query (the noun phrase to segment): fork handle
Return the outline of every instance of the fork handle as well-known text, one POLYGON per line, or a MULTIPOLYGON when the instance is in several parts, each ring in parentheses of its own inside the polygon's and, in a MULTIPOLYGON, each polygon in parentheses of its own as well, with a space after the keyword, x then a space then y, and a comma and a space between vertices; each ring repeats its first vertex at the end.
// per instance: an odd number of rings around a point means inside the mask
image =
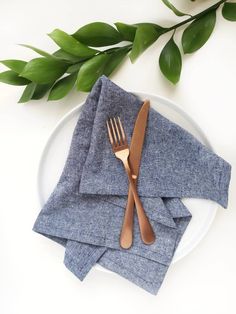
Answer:
POLYGON ((129 249, 131 247, 133 239, 133 226, 134 206, 134 199, 133 194, 131 188, 129 188, 127 205, 126 206, 123 222, 120 237, 120 243, 121 247, 125 249, 129 249))
POLYGON ((142 241, 146 244, 152 244, 155 240, 155 235, 153 231, 152 227, 146 215, 140 199, 138 195, 135 182, 133 178, 132 179, 132 174, 129 165, 128 160, 123 160, 123 162, 130 184, 130 185, 133 195, 136 207, 140 230, 142 241))

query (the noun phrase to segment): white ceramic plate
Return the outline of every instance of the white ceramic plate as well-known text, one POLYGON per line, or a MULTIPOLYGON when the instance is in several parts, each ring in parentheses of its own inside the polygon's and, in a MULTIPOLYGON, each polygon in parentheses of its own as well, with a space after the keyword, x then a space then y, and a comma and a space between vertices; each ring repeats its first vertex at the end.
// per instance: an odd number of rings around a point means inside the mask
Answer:
MULTIPOLYGON (((40 204, 43 205, 53 190, 59 178, 66 160, 69 149, 73 131, 81 111, 83 103, 81 103, 62 118, 51 133, 42 154, 39 166, 38 175, 38 191, 40 204)), ((217 210, 218 205, 212 201, 200 199, 183 199, 184 203, 193 215, 193 217, 176 251, 175 255, 173 259, 173 263, 179 260, 192 251, 195 247, 205 235, 213 221, 217 210)), ((166 117, 175 122, 191 133, 204 144, 212 149, 212 148, 204 133, 192 119, 176 105, 172 102, 162 97, 138 92, 132 92, 142 99, 149 99, 151 102, 151 106, 166 117)), ((104 269, 100 266, 96 265, 97 268, 104 269)))

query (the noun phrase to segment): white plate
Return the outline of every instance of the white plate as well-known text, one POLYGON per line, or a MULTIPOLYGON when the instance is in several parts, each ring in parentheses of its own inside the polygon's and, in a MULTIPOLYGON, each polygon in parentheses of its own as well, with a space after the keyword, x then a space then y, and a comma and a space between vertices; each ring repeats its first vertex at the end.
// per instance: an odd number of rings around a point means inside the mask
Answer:
MULTIPOLYGON (((81 111, 83 103, 81 103, 62 118, 51 133, 42 154, 39 166, 38 175, 38 193, 41 206, 45 203, 50 194, 53 190, 61 174, 69 149, 73 131, 81 111)), ((205 235, 213 221, 218 207, 218 205, 212 201, 200 199, 183 199, 183 202, 192 213, 193 217, 177 249, 173 259, 173 263, 179 260, 192 251, 195 247, 205 235)), ((175 122, 191 133, 204 144, 212 149, 212 148, 204 133, 194 121, 174 103, 162 97, 138 92, 132 92, 142 99, 149 99, 151 102, 151 106, 166 117, 175 122)), ((96 265, 97 268, 104 269, 102 268, 96 265)))

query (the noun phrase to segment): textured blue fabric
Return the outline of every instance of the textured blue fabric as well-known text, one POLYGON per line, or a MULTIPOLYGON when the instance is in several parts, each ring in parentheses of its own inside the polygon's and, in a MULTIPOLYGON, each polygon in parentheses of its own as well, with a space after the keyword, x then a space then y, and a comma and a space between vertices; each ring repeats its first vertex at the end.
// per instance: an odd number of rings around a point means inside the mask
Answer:
POLYGON ((153 294, 157 292, 162 282, 180 240, 192 216, 179 198, 186 197, 199 197, 214 200, 226 208, 230 175, 230 165, 199 142, 193 136, 152 109, 149 114, 147 130, 143 149, 138 186, 138 191, 157 238, 154 244, 148 246, 142 243, 136 216, 134 223, 134 239, 133 246, 128 250, 121 249, 119 245, 119 236, 127 199, 128 181, 122 165, 113 154, 108 140, 105 122, 108 117, 119 115, 123 122, 130 143, 135 120, 143 102, 135 96, 123 90, 103 76, 98 81, 89 95, 84 106, 73 134, 70 150, 63 172, 57 185, 41 211, 34 225, 34 230, 58 242, 66 247, 64 264, 82 281, 94 264, 98 263, 128 279, 153 294))

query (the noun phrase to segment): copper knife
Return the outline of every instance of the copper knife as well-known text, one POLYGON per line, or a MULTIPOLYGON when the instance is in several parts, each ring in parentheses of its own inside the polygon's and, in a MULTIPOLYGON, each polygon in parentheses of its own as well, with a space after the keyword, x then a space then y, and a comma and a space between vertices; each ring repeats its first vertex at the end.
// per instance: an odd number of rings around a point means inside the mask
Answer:
MULTIPOLYGON (((134 179, 136 183, 139 172, 139 168, 141 160, 143 144, 144 142, 147 122, 150 105, 150 102, 147 100, 145 100, 138 114, 135 124, 131 141, 130 145, 130 149, 129 162, 134 179)), ((122 248, 127 249, 131 247, 133 239, 133 227, 134 205, 134 200, 132 192, 130 187, 129 187, 127 203, 122 227, 120 237, 120 244, 122 248)), ((150 242, 146 244, 150 244, 154 242, 155 238, 150 242)), ((138 216, 138 220, 140 221, 141 217, 138 216)), ((145 238, 145 235, 142 235, 142 238, 145 238)))

